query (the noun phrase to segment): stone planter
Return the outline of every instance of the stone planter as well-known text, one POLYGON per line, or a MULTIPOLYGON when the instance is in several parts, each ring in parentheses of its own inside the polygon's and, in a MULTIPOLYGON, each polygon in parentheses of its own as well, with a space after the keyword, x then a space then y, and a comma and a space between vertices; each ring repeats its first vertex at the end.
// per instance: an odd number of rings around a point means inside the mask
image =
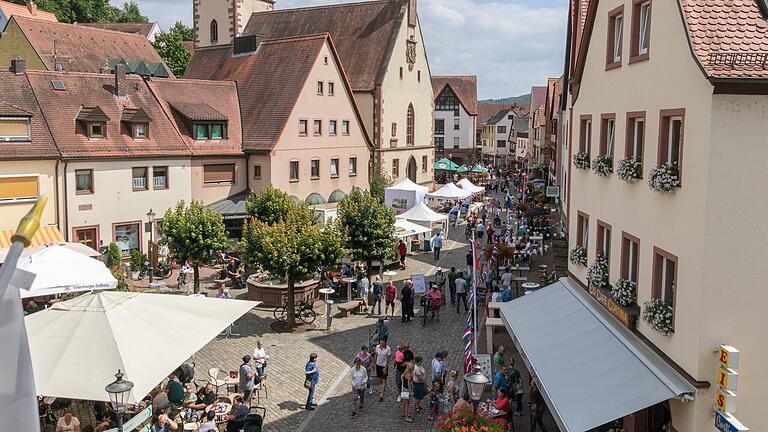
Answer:
MULTIPOLYGON (((249 300, 263 302, 262 306, 267 307, 275 307, 282 306, 284 297, 288 295, 287 283, 282 282, 278 279, 270 276, 265 276, 253 275, 247 279, 248 297, 249 300)), ((311 279, 296 283, 294 289, 296 302, 304 301, 313 302, 319 298, 319 289, 320 281, 311 279)))

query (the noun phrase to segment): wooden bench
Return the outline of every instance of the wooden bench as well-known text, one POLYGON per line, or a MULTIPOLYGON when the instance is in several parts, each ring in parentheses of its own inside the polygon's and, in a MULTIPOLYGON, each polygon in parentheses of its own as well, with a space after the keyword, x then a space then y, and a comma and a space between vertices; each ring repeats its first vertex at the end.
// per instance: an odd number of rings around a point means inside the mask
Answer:
POLYGON ((215 289, 223 288, 227 286, 230 282, 231 281, 228 277, 227 279, 215 279, 214 281, 214 285, 215 289))
POLYGON ((485 321, 487 347, 487 352, 494 352, 493 339, 494 329, 497 327, 503 327, 504 325, 501 318, 496 318, 488 317, 485 321))
POLYGON ((363 303, 363 300, 353 300, 348 302, 337 304, 342 318, 347 317, 350 313, 354 314, 358 313, 363 303))

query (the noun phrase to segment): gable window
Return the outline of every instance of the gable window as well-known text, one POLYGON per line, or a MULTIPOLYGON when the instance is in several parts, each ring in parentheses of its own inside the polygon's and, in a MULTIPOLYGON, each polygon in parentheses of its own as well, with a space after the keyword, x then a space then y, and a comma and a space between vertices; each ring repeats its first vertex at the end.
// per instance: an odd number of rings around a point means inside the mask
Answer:
POLYGON ((623 42, 623 16, 624 6, 622 5, 610 11, 609 14, 607 42, 606 65, 606 69, 616 68, 621 66, 623 42))
POLYGON ((306 136, 308 133, 308 121, 306 120, 299 120, 299 132, 300 136, 306 136))
POLYGON ((392 174, 395 178, 399 178, 399 159, 393 159, 392 164, 392 174))
POLYGON ((621 252, 622 256, 620 276, 623 279, 638 283, 639 255, 639 239, 623 231, 622 236, 622 245, 621 252))
POLYGON ((343 121, 342 122, 342 135, 346 135, 345 136, 349 135, 350 131, 350 122, 346 120, 345 120, 343 121))
POLYGON ((140 191, 148 189, 147 176, 148 167, 133 167, 132 170, 132 187, 134 191, 140 191))
POLYGON ((446 86, 436 99, 435 102, 435 111, 454 111, 456 116, 460 104, 458 98, 455 94, 450 87, 446 86))
POLYGON ((0 117, 0 141, 10 142, 11 141, 20 141, 22 142, 31 140, 31 136, 30 119, 23 117, 0 117))
POLYGON ((633 0, 632 23, 631 34, 630 63, 645 60, 649 58, 651 15, 651 0, 633 0))
POLYGON ((615 114, 603 114, 601 117, 600 145, 599 154, 612 157, 613 155, 615 140, 615 114))
POLYGON ((427 173, 428 169, 428 156, 424 155, 423 157, 422 155, 422 173, 427 173))
POLYGON ((506 126, 497 126, 497 132, 498 134, 502 134, 506 133, 506 126))
POLYGON ((212 20, 210 24, 210 41, 213 45, 214 44, 218 42, 218 27, 217 22, 216 20, 212 20))
POLYGON ((93 170, 76 170, 75 172, 76 194, 91 194, 94 192, 93 181, 93 170))
POLYGON ((435 119, 435 134, 439 135, 443 135, 445 132, 445 120, 443 119, 435 119))
POLYGON ((335 136, 336 134, 337 136, 337 121, 335 120, 330 120, 329 123, 329 135, 335 136))
POLYGON ((218 185, 235 184, 235 176, 236 168, 234 163, 228 164, 207 164, 203 166, 203 181, 204 185, 218 185))
POLYGON ((323 81, 318 81, 317 84, 317 94, 319 95, 323 95, 324 93, 324 85, 323 81))
POLYGON ((611 229, 611 225, 608 224, 600 220, 597 220, 597 230, 596 253, 604 253, 606 257, 610 260, 611 229))
POLYGON ((154 166, 153 169, 153 189, 168 189, 168 166, 154 166))
POLYGON ((106 130, 106 124, 102 122, 92 122, 87 124, 87 134, 88 138, 93 139, 102 139, 106 137, 105 128, 106 130))
POLYGON ((582 115, 581 117, 579 147, 579 151, 585 153, 590 154, 591 146, 592 124, 591 115, 582 115))
POLYGON ((454 130, 459 130, 460 128, 460 119, 458 118, 454 118, 454 130))
POLYGON ((414 109, 412 104, 409 104, 407 112, 406 141, 406 146, 414 146, 414 109))
POLYGON ((460 138, 458 137, 454 137, 453 140, 453 148, 455 149, 459 149, 460 145, 460 138))
POLYGON ((588 251, 589 224, 589 216, 585 213, 578 211, 577 216, 577 235, 576 239, 577 245, 588 251))
POLYGON ((335 84, 332 82, 328 82, 328 95, 330 96, 334 96, 335 92, 335 84))
POLYGON ((194 128, 194 134, 195 140, 219 140, 226 139, 226 129, 225 124, 221 123, 195 123, 194 128))
POLYGON ((357 174, 357 157, 350 157, 349 162, 349 175, 352 176, 356 176, 357 174))
POLYGON ((136 123, 131 125, 132 135, 133 139, 144 139, 148 138, 148 123, 136 123))
POLYGON ((659 248, 654 247, 653 275, 652 290, 652 299, 660 299, 672 307, 674 316, 677 269, 678 258, 677 257, 659 248))
POLYGON ((397 124, 396 122, 392 122, 391 125, 391 135, 392 137, 396 137, 397 133, 397 124))
POLYGON ((314 122, 313 131, 314 135, 321 135, 322 133, 322 120, 314 120, 314 122))
POLYGON ((439 153, 443 153, 444 151, 444 137, 440 136, 441 137, 435 137, 434 139, 435 151, 439 153))
POLYGON ((631 112, 627 113, 627 128, 625 148, 625 158, 631 159, 642 163, 645 132, 645 111, 641 112, 631 112))
POLYGON ((319 179, 320 175, 320 160, 318 159, 312 159, 311 162, 311 179, 319 179))
POLYGON ((290 181, 295 182, 295 181, 299 181, 299 161, 290 161, 290 166, 289 164, 290 172, 290 181))
POLYGON ((331 158, 330 173, 332 178, 336 178, 339 177, 339 159, 337 158, 333 158, 332 160, 331 158))
POLYGON ((254 175, 254 179, 261 179, 262 177, 262 166, 260 165, 254 165, 253 169, 254 175))
POLYGON ((30 202, 36 200, 39 193, 38 176, 20 176, 16 177, 0 177, 0 203, 13 202, 30 202))
POLYGON ((679 176, 681 179, 682 169, 682 151, 684 135, 684 121, 685 109, 674 109, 670 110, 662 110, 660 114, 660 133, 657 163, 660 165, 665 164, 676 164, 680 172, 679 176))

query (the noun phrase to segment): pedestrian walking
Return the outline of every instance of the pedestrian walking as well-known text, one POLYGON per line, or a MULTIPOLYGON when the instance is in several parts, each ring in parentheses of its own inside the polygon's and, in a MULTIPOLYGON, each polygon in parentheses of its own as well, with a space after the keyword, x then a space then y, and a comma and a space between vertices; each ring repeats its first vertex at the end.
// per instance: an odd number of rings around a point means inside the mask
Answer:
POLYGON ((518 369, 514 367, 515 362, 515 358, 511 358, 507 370, 508 381, 516 404, 514 412, 516 416, 523 416, 523 410, 522 401, 524 393, 524 388, 523 390, 521 375, 518 369))
POLYGON ((455 305, 456 299, 456 287, 455 280, 459 277, 455 267, 452 266, 447 276, 449 285, 451 306, 455 305))
POLYGON ((403 288, 401 290, 401 294, 400 298, 401 302, 402 322, 410 322, 414 315, 413 308, 413 294, 414 294, 412 281, 410 279, 405 281, 403 288))
POLYGON ((375 333, 377 336, 377 340, 383 340, 387 341, 388 339, 389 330, 387 325, 385 324, 383 316, 378 319, 377 325, 375 329, 375 333))
POLYGON ((305 406, 305 410, 314 410, 317 405, 313 400, 316 386, 319 381, 319 367, 317 363, 317 353, 310 353, 309 360, 305 366, 305 379, 304 386, 308 391, 307 400, 305 406))
POLYGON ((464 278, 463 272, 459 272, 458 277, 455 282, 456 286, 456 293, 457 299, 456 306, 457 314, 461 313, 460 312, 460 306, 463 304, 465 312, 468 312, 467 297, 466 286, 467 282, 464 278))
POLYGON ((386 300, 385 311, 385 317, 387 312, 391 307, 391 312, 390 317, 394 319, 395 309, 395 300, 397 296, 397 289, 391 280, 387 285, 386 289, 385 302, 386 300))
POLYGON ((391 348, 387 344, 386 339, 380 339, 379 344, 374 351, 374 361, 376 369, 376 374, 380 381, 379 388, 379 401, 383 401, 386 388, 386 384, 388 373, 388 369, 392 354, 391 348))
MULTIPOLYGON (((406 367, 404 356, 404 351, 403 346, 399 345, 396 349, 394 353, 395 377, 395 384, 396 388, 401 389, 402 387, 402 376, 405 371, 406 367)), ((397 401, 399 402, 401 401, 400 397, 399 395, 397 401)))
POLYGON ((438 267, 434 276, 434 282, 438 288, 441 294, 441 305, 446 305, 446 297, 444 294, 444 289, 446 281, 446 276, 441 267, 438 267))
POLYGON ((358 358, 354 358, 354 365, 351 371, 353 402, 353 410, 351 416, 354 418, 357 414, 357 410, 363 410, 364 406, 365 393, 366 389, 366 384, 368 380, 368 374, 366 368, 362 366, 362 361, 358 358))
POLYGON ((376 314, 381 317, 382 311, 382 297, 384 289, 380 276, 376 275, 374 278, 374 281, 372 285, 373 299, 373 303, 371 307, 371 313, 378 307, 376 314))
POLYGON ((407 251, 407 247, 403 240, 404 239, 400 239, 398 244, 397 249, 400 259, 400 265, 401 269, 406 269, 405 261, 406 259, 407 251))
POLYGON ((255 368, 258 374, 259 381, 264 377, 265 373, 265 369, 267 365, 267 360, 268 356, 265 349, 263 348, 261 340, 257 340, 257 345, 253 353, 253 357, 255 368))
POLYGON ((355 355, 355 360, 359 360, 361 364, 365 367, 367 371, 366 380, 366 387, 369 394, 372 394, 372 389, 370 385, 370 381, 373 368, 373 357, 370 353, 367 345, 362 345, 359 353, 355 355))
POLYGON ((245 355, 242 359, 243 362, 239 369, 239 389, 242 389, 244 403, 250 404, 254 386, 254 379, 257 374, 254 368, 250 365, 251 359, 251 355, 245 355))
POLYGON ((417 356, 414 360, 413 383, 413 390, 415 402, 415 412, 419 414, 422 410, 422 401, 425 397, 426 371, 423 365, 423 357, 417 356))
POLYGON ((410 416, 410 399, 413 391, 412 384, 414 366, 412 362, 408 362, 406 365, 406 369, 402 376, 402 386, 399 400, 401 400, 403 411, 402 419, 407 423, 413 423, 413 420, 410 416))
POLYGON ((431 372, 430 381, 433 382, 437 381, 439 384, 439 389, 441 393, 443 389, 445 381, 445 367, 444 362, 445 354, 442 352, 437 352, 435 356, 431 363, 431 372))
POLYGON ((452 369, 449 374, 449 378, 445 388, 447 395, 446 393, 445 399, 446 403, 446 407, 445 411, 447 412, 451 411, 457 402, 459 398, 458 371, 452 369))
POLYGON ((443 235, 442 231, 439 231, 434 237, 432 241, 432 245, 434 253, 434 258, 435 260, 439 260, 440 256, 440 252, 443 245, 443 235))
POLYGON ((485 226, 483 222, 481 222, 477 224, 476 229, 476 236, 478 240, 482 241, 484 233, 485 233, 485 226))
POLYGON ((503 345, 499 345, 496 352, 494 353, 493 360, 493 365, 494 373, 498 371, 503 371, 505 363, 504 356, 505 352, 505 348, 503 345))
POLYGON ((548 432, 543 422, 543 416, 545 408, 544 400, 539 390, 535 379, 531 378, 530 387, 531 385, 531 394, 530 399, 531 407, 530 422, 530 432, 536 432, 536 426, 540 427, 541 432, 548 432))
POLYGON ((370 282, 366 274, 363 270, 361 273, 362 276, 358 283, 359 295, 363 302, 364 308, 364 312, 368 313, 368 298, 370 286, 370 282))
POLYGON ((429 404, 430 410, 428 418, 431 421, 436 419, 439 412, 439 407, 442 396, 440 390, 440 383, 437 381, 433 381, 431 389, 429 396, 429 404))

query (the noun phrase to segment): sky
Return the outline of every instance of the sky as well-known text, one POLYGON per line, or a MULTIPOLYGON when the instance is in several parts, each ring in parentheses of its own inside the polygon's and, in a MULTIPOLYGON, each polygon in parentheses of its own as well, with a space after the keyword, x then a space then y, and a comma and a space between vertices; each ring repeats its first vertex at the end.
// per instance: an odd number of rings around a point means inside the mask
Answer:
MULTIPOLYGON (((562 75, 567 15, 567 0, 418 0, 418 8, 432 75, 476 75, 478 79, 478 98, 482 99, 514 96, 529 93, 532 85, 546 85, 548 78, 562 75)), ((139 5, 142 13, 160 24, 163 29, 168 29, 179 19, 188 25, 192 25, 192 0, 135 0, 139 5)), ((276 8, 280 9, 351 1, 347 0, 276 0, 276 8)), ((116 5, 121 5, 124 0, 109 0, 116 5)))

